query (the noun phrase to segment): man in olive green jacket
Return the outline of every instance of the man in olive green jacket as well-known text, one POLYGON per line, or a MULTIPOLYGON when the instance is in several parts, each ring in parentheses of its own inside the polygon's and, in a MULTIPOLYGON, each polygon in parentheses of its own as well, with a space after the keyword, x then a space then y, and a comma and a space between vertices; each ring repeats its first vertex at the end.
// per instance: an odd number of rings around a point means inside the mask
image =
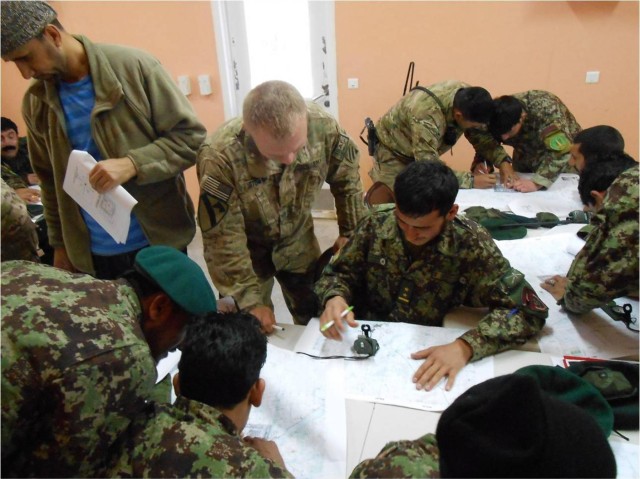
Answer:
POLYGON ((157 60, 142 51, 120 46, 95 44, 85 37, 68 34, 58 22, 56 13, 46 2, 2 2, 2 59, 14 62, 25 79, 34 78, 23 99, 23 114, 27 125, 29 150, 34 169, 41 181, 42 197, 51 245, 55 248, 54 265, 70 271, 78 270, 105 279, 114 277, 131 266, 136 251, 150 244, 161 244, 185 249, 195 234, 194 207, 186 191, 183 171, 195 164, 195 152, 206 135, 205 129, 196 117, 189 103, 157 60), (87 150, 99 161, 89 174, 88 183, 99 193, 105 193, 121 185, 138 201, 131 216, 131 226, 126 243, 118 244, 62 189, 69 155, 73 149, 87 150))

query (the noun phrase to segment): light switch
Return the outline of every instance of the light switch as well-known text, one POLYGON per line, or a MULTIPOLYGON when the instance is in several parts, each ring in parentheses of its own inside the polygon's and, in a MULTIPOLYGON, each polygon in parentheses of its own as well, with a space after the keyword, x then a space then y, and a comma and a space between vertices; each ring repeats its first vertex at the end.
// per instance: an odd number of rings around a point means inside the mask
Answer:
POLYGON ((202 95, 208 95, 212 94, 210 75, 204 74, 198 76, 198 80, 200 93, 202 95))
POLYGON ((359 79, 357 78, 349 78, 348 81, 348 88, 351 89, 358 89, 359 87, 359 79))
POLYGON ((589 71, 587 72, 586 73, 586 77, 585 82, 588 83, 598 83, 599 81, 600 72, 598 71, 589 71))
POLYGON ((185 75, 181 75, 183 76, 178 76, 177 81, 178 79, 178 86, 181 92, 186 96, 191 94, 191 84, 189 76, 185 75))

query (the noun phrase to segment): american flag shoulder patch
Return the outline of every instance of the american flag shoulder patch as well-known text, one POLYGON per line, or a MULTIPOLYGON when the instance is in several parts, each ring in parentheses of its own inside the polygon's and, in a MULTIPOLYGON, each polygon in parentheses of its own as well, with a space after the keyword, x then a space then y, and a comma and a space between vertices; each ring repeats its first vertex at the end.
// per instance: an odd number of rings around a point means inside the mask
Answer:
POLYGON ((226 203, 228 202, 230 198, 233 191, 233 187, 223 183, 216 179, 211 177, 207 176, 202 183, 201 189, 208 194, 226 203))

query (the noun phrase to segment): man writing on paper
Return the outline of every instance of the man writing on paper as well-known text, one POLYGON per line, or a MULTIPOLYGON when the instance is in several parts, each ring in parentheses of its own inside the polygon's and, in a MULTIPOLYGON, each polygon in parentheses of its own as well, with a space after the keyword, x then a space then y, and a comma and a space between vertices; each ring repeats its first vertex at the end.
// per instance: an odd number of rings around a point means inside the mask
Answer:
POLYGON ((447 389, 451 388, 457 373, 470 361, 474 361, 524 342, 542 329, 548 313, 547 309, 524 278, 522 273, 510 267, 485 229, 469 219, 457 217, 458 205, 453 204, 459 188, 454 172, 438 160, 411 163, 396 179, 394 187, 396 207, 389 205, 373 211, 361 222, 353 237, 325 269, 315 288, 324 311, 319 319, 325 337, 340 341, 345 322, 351 327, 356 327, 355 318, 386 321, 398 321, 440 327, 448 311, 460 305, 489 308, 489 312, 474 329, 468 331, 452 343, 414 352, 412 358, 425 360, 413 376, 417 388, 431 390, 443 377, 448 376, 447 389), (355 310, 341 317, 348 305, 355 305, 355 310), (323 326, 331 322, 335 323, 326 330, 323 326))
POLYGON ((57 14, 47 3, 39 1, 2 1, 2 59, 14 62, 25 79, 34 78, 23 99, 23 113, 28 131, 28 145, 33 167, 40 180, 50 243, 54 248, 54 266, 71 271, 82 271, 103 279, 111 279, 132 266, 136 251, 151 244, 162 244, 184 249, 195 235, 195 217, 193 205, 187 193, 182 171, 195 164, 195 151, 205 137, 205 130, 196 117, 189 103, 157 60, 142 51, 115 45, 95 44, 86 37, 67 33, 57 19, 57 14), (89 182, 96 191, 103 193, 121 185, 139 202, 133 209, 128 237, 124 244, 117 243, 86 211, 82 210, 62 188, 69 155, 73 149, 87 151, 99 162, 90 173, 89 182))
POLYGON ((174 405, 150 403, 129 428, 125 451, 109 477, 291 477, 275 443, 261 438, 242 437, 242 430, 246 426, 252 407, 260 407, 266 384, 259 374, 267 356, 267 340, 256 317, 243 313, 213 313, 195 318, 189 325, 181 349, 182 353, 178 373, 173 380, 178 397, 174 405))
POLYGON ((512 95, 501 96, 495 100, 495 109, 489 124, 488 131, 469 129, 464 133, 477 152, 471 168, 474 173, 486 173, 486 162, 499 169, 502 182, 508 187, 520 192, 531 192, 550 187, 560 174, 564 172, 575 173, 575 169, 568 162, 572 139, 581 129, 574 116, 560 99, 550 92, 539 90, 532 90, 512 95), (530 172, 534 174, 531 180, 520 178, 516 172, 530 172), (507 153, 501 144, 513 147, 513 160, 507 153))
POLYGON ((638 163, 629 156, 619 151, 594 157, 587 163, 580 176, 579 191, 583 204, 596 212, 591 220, 592 230, 586 238, 586 242, 573 261, 566 277, 557 275, 546 280, 540 287, 550 292, 567 311, 580 314, 605 305, 615 298, 626 296, 638 297, 639 287, 638 277, 639 263, 639 180, 638 163))
MULTIPOLYGON (((407 164, 416 161, 436 159, 452 148, 466 129, 484 127, 488 122, 493 111, 493 101, 488 91, 480 87, 474 87, 459 81, 450 80, 431 85, 427 88, 417 86, 404 96, 386 113, 379 120, 376 126, 377 144, 374 154, 374 165, 369 174, 374 181, 381 181, 392 189, 395 177, 402 171, 407 164)), ((492 188, 496 182, 496 175, 485 173, 456 172, 461 188, 492 188)))

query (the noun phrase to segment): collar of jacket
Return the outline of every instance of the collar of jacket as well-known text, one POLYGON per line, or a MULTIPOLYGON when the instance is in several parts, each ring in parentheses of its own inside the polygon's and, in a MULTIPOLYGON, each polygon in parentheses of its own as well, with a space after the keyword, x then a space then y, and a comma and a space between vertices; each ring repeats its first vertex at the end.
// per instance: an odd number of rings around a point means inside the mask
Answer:
MULTIPOLYGON (((116 77, 110 63, 105 55, 93 42, 83 35, 73 35, 73 37, 81 43, 85 50, 95 92, 95 102, 94 111, 112 108, 122 99, 124 95, 122 86, 116 77)), ((40 80, 34 80, 30 86, 27 93, 34 95, 50 105, 53 108, 61 112, 62 108, 60 104, 57 86, 55 82, 40 80)))
MULTIPOLYGON (((440 253, 447 256, 456 256, 458 251, 456 237, 456 230, 459 226, 460 221, 457 217, 452 221, 447 222, 443 230, 440 235, 428 243, 440 253)), ((381 239, 389 240, 392 245, 404 251, 403 238, 395 216, 394 209, 378 213, 381 217, 381 224, 378 225, 377 234, 381 239)))
POLYGON ((233 421, 219 410, 202 402, 192 400, 182 396, 178 396, 173 406, 172 407, 176 408, 189 415, 201 418, 208 424, 219 424, 228 434, 236 436, 238 435, 238 431, 233 421))

